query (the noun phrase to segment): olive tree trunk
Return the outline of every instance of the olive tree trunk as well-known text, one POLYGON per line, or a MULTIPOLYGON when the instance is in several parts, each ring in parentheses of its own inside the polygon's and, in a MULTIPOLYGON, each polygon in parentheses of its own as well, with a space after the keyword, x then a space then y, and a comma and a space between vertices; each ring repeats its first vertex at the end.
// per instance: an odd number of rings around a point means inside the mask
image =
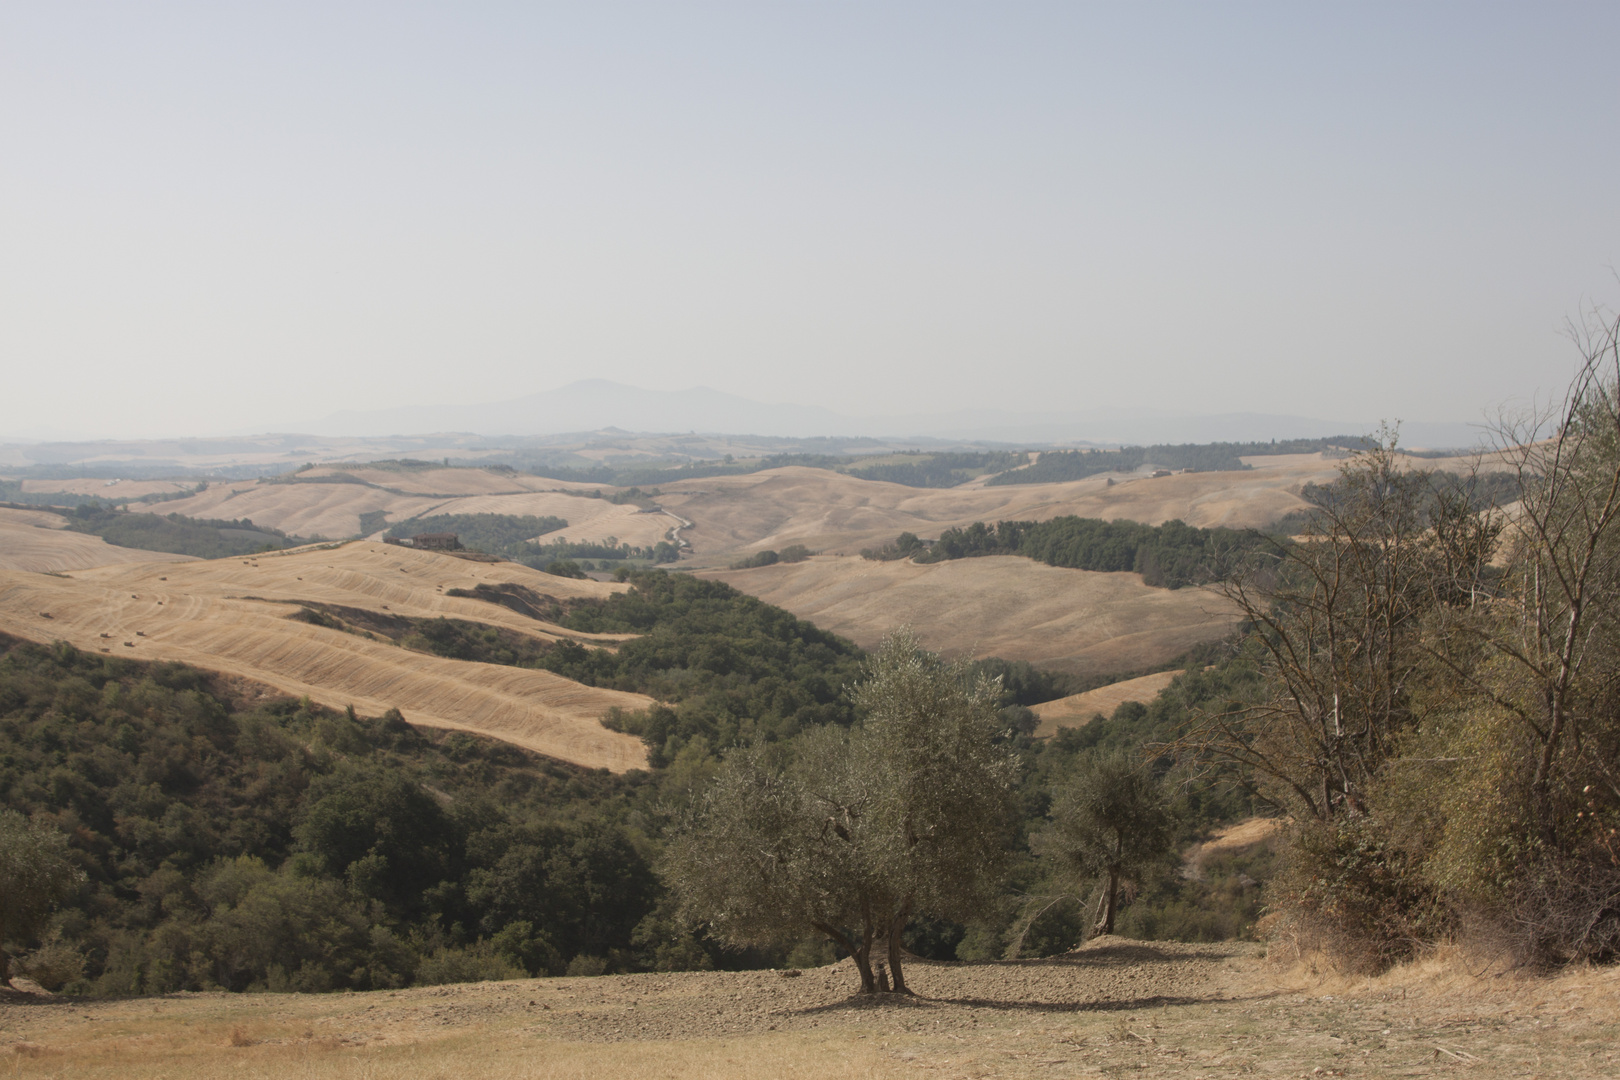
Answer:
POLYGON ((1118 866, 1110 866, 1107 872, 1107 882, 1099 904, 1097 921, 1093 929, 1093 936, 1112 935, 1114 931, 1120 880, 1120 872, 1118 866))

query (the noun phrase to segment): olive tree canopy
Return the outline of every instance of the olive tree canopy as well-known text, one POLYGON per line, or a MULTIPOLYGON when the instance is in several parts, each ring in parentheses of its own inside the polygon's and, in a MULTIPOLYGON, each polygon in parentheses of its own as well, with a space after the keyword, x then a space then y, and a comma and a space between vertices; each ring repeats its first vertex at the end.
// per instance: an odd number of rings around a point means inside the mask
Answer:
POLYGON ((1143 763, 1115 754, 1082 759, 1075 773, 1056 792, 1049 825, 1033 839, 1038 853, 1055 858, 1080 877, 1103 877, 1104 885, 1093 933, 1113 933, 1120 885, 1168 852, 1173 839, 1173 825, 1162 786, 1143 763))
POLYGON ((5 950, 7 943, 22 944, 38 934, 55 906, 76 888, 85 876, 73 864, 68 853, 65 837, 58 831, 37 825, 16 811, 0 809, 0 982, 8 973, 9 958, 5 950))
POLYGON ((1008 839, 1017 763, 1002 739, 996 681, 971 675, 964 665, 942 663, 903 631, 886 640, 868 665, 867 677, 852 691, 864 719, 848 731, 832 725, 808 731, 792 743, 739 749, 730 755, 708 791, 678 827, 661 866, 688 920, 705 923, 716 938, 731 945, 788 944, 811 932, 825 935, 853 955, 865 993, 885 989, 905 993, 900 937, 915 916, 962 920, 981 910, 993 896, 1011 849, 1008 839))

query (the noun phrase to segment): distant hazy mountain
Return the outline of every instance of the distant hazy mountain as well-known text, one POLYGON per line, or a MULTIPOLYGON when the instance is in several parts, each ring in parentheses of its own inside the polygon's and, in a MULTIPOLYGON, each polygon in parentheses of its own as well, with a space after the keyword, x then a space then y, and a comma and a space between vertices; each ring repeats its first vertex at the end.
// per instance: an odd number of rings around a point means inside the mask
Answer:
MULTIPOLYGON (((294 429, 321 435, 365 437, 443 432, 468 432, 491 436, 540 436, 614 428, 632 432, 699 432, 797 437, 830 436, 923 437, 1022 444, 1078 442, 1123 443, 1246 441, 1365 433, 1376 425, 1370 422, 1249 413, 1183 416, 1138 409, 1073 412, 1025 412, 982 410, 854 418, 817 406, 763 403, 703 386, 679 391, 650 391, 596 378, 509 400, 469 406, 429 405, 373 411, 343 411, 294 429)), ((1479 433, 1466 423, 1403 423, 1403 443, 1414 446, 1473 446, 1479 433)))
POLYGON ((614 427, 635 432, 679 432, 692 431, 803 436, 852 434, 850 419, 820 407, 785 404, 765 404, 705 387, 676 391, 653 391, 591 378, 553 390, 497 402, 467 406, 428 405, 373 411, 345 411, 331 414, 305 429, 317 434, 371 436, 438 431, 462 431, 490 435, 549 435, 614 427))

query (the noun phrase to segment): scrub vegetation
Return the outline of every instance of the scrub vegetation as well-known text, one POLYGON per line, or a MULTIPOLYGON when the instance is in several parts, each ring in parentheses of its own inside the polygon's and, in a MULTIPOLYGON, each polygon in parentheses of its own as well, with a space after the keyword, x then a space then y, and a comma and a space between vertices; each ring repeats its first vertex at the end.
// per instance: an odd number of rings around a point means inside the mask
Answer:
POLYGON ((1338 481, 1313 488, 1296 537, 1103 527, 1080 518, 963 533, 960 551, 1002 543, 1140 565, 1144 552, 1195 551, 1222 564, 1209 578, 1245 616, 1242 634, 1192 662, 1157 698, 1037 740, 1030 704, 1073 687, 1017 664, 948 664, 900 632, 871 653, 718 582, 650 569, 620 573, 628 591, 562 603, 496 585, 461 592, 596 639, 592 646, 472 622, 399 617, 380 632, 438 656, 546 669, 585 685, 640 692, 654 704, 603 719, 646 743, 650 771, 590 772, 460 733, 425 735, 396 714, 367 718, 287 698, 247 698, 240 687, 193 669, 14 643, 0 660, 0 847, 47 883, 4 929, 15 969, 74 993, 391 987, 514 976, 821 964, 847 956, 850 990, 906 992, 913 959, 983 960, 1054 955, 1106 934, 1205 941, 1268 933, 1275 946, 1369 974, 1455 945, 1535 968, 1620 960, 1620 722, 1620 323, 1597 326, 1563 410, 1508 429, 1495 459, 1514 479, 1462 479, 1411 468, 1391 433, 1343 462, 1338 481))
POLYGON ((919 564, 995 555, 1020 555, 1057 567, 1104 572, 1137 572, 1147 585, 1172 589, 1219 580, 1239 555, 1272 542, 1263 534, 1248 530, 1194 528, 1178 520, 1155 526, 1131 522, 1064 516, 1042 521, 1001 521, 992 526, 978 521, 966 527, 946 529, 937 541, 927 543, 908 531, 883 548, 862 550, 863 557, 878 561, 908 558, 919 564))
POLYGON ((296 546, 304 541, 273 528, 256 525, 249 519, 233 520, 197 519, 176 514, 164 515, 107 508, 98 503, 84 503, 71 512, 61 512, 68 529, 101 537, 109 543, 123 547, 208 558, 224 558, 296 546))

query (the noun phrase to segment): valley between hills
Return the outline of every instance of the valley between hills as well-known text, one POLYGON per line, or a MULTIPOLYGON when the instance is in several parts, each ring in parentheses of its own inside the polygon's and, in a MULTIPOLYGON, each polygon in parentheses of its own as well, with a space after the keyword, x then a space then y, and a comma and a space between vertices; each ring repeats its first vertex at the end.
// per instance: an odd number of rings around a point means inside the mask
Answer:
MULTIPOLYGON (((742 594, 767 621, 776 608, 804 621, 782 631, 798 642, 826 641, 828 669, 859 674, 851 658, 904 627, 944 657, 999 664, 1024 694, 1019 745, 1075 754, 1102 719, 1191 692, 1239 627, 1242 612, 1211 584, 1151 585, 1142 571, 1077 569, 1006 553, 934 560, 883 553, 906 533, 931 541, 980 523, 1068 518, 1252 532, 1276 528, 1309 507, 1308 487, 1333 483, 1344 456, 1322 452, 1250 456, 1241 470, 1109 472, 1065 482, 992 485, 990 472, 947 487, 916 487, 803 464, 637 485, 562 480, 499 466, 347 461, 267 477, 206 480, 15 479, 0 514, 0 642, 75 650, 124 674, 198 669, 235 716, 291 716, 333 779, 369 752, 427 761, 420 784, 454 821, 490 777, 535 771, 481 747, 504 745, 550 762, 546 813, 571 815, 581 777, 602 776, 628 836, 700 789, 716 768, 713 746, 749 736, 729 722, 654 738, 679 712, 685 672, 630 684, 620 660, 643 640, 633 614, 598 630, 589 612, 621 611, 665 569, 699 606, 742 594), (209 558, 110 543, 145 515, 260 548, 209 558), (546 522, 546 530, 498 550, 437 550, 398 541, 460 522, 546 522), (512 558, 524 546, 566 555, 548 569, 512 558), (649 771, 661 777, 663 809, 636 802, 649 771), (399 719, 427 736, 414 745, 388 734, 399 719)), ((1459 1067, 1481 1077, 1520 1075, 1550 1055, 1571 1078, 1613 1073, 1614 972, 1574 971, 1546 980, 1501 968, 1464 979, 1479 958, 1450 952, 1373 977, 1339 975, 1306 947, 1267 957, 1253 939, 1259 883, 1277 855, 1279 824, 1233 802, 1185 833, 1131 931, 1187 942, 1106 935, 1071 948, 1094 898, 1033 897, 1067 914, 1005 914, 992 941, 925 945, 964 955, 949 963, 907 953, 913 998, 860 995, 854 966, 821 945, 771 957, 776 970, 687 971, 712 964, 680 931, 645 916, 660 953, 613 951, 561 923, 526 941, 412 932, 406 968, 337 977, 368 993, 308 996, 276 963, 226 977, 125 975, 108 962, 93 997, 55 996, 27 977, 0 993, 1 1050, 18 1076, 444 1076, 581 1077, 640 1071, 667 1077, 1416 1075, 1459 1067), (1208 910, 1176 931, 1162 919, 1204 904, 1208 910)), ((1470 460, 1428 457, 1406 467, 1465 471, 1470 460)), ((49 945, 27 961, 49 982, 49 945)))
POLYGON ((323 542, 311 547, 192 565, 181 555, 122 547, 70 527, 56 513, 15 503, 0 510, 0 629, 25 641, 63 640, 128 656, 186 661, 339 707, 402 710, 413 722, 473 730, 578 764, 624 769, 640 761, 628 738, 587 732, 608 707, 637 708, 646 701, 532 676, 520 687, 510 674, 369 643, 336 630, 287 620, 299 600, 471 621, 550 641, 558 629, 487 603, 445 597, 445 591, 501 579, 561 599, 609 596, 623 585, 556 578, 507 561, 486 564, 375 543, 390 526, 426 531, 450 515, 549 516, 567 523, 534 541, 652 546, 676 536, 684 546, 674 569, 721 581, 869 648, 898 627, 911 626, 925 646, 952 657, 996 657, 1092 678, 1151 670, 1236 628, 1236 612, 1213 590, 1150 588, 1135 574, 1057 568, 1012 555, 926 564, 864 560, 858 553, 908 531, 927 538, 979 521, 1077 516, 1158 524, 1175 518, 1200 527, 1259 528, 1305 506, 1303 487, 1333 480, 1339 461, 1317 453, 1251 457, 1243 471, 1095 476, 1073 482, 986 486, 984 476, 949 488, 917 488, 797 465, 655 485, 658 494, 624 498, 630 489, 562 482, 505 468, 320 465, 267 479, 210 481, 200 491, 172 481, 22 480, 17 489, 31 500, 123 499, 131 512, 241 522, 323 542), (730 567, 754 554, 794 545, 816 553, 805 561, 741 570, 730 567), (331 648, 350 659, 342 666, 314 659, 331 648))

